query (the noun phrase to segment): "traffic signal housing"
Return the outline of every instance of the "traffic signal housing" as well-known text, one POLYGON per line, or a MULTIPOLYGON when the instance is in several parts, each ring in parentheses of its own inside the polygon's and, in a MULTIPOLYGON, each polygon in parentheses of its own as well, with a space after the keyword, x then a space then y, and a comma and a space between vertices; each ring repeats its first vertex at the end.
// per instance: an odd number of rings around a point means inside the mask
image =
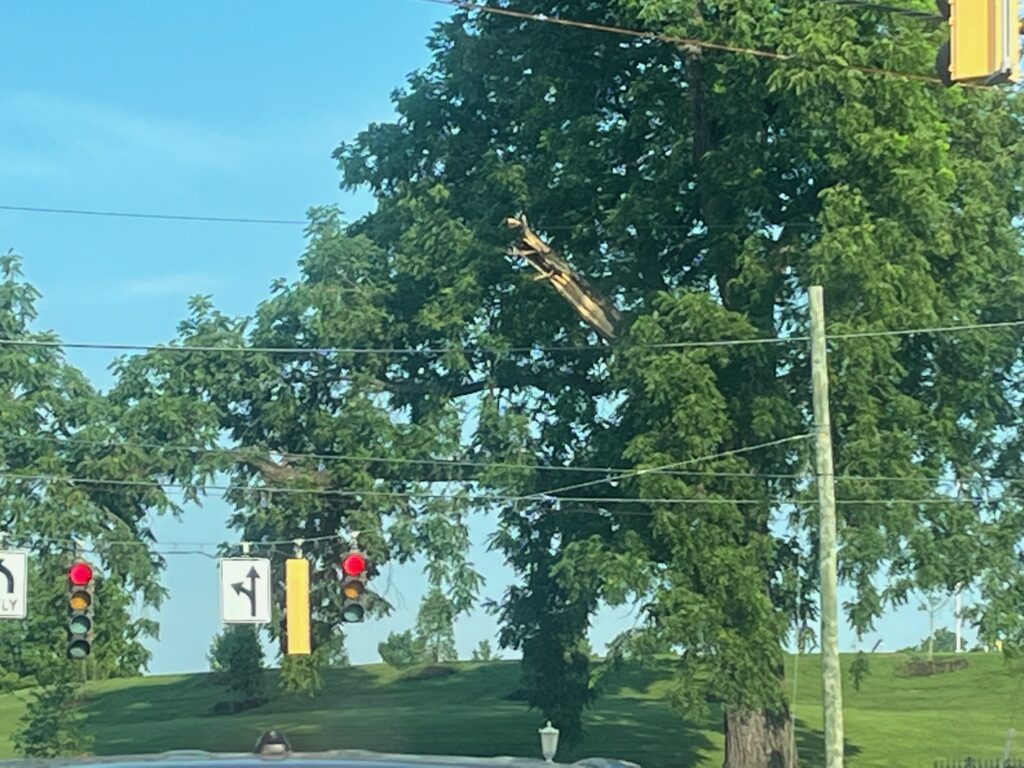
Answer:
POLYGON ((366 585, 368 578, 368 563, 364 554, 357 552, 350 552, 343 557, 341 562, 342 580, 342 605, 341 612, 342 620, 347 623, 358 623, 364 620, 366 609, 365 603, 366 585))
POLYGON ((95 586, 93 567, 85 562, 77 561, 68 569, 66 599, 68 615, 67 626, 68 637, 67 646, 67 656, 71 659, 83 659, 91 655, 93 640, 93 619, 95 586))
POLYGON ((290 655, 307 655, 311 654, 310 599, 310 563, 306 558, 296 558, 286 559, 285 594, 285 609, 282 629, 285 641, 285 654, 290 655))
POLYGON ((988 85, 1019 82, 1021 78, 1020 62, 1021 54, 1020 38, 1022 27, 1019 18, 1019 0, 935 0, 940 12, 948 20, 949 40, 940 47, 936 60, 937 75, 946 86, 961 83, 988 85))

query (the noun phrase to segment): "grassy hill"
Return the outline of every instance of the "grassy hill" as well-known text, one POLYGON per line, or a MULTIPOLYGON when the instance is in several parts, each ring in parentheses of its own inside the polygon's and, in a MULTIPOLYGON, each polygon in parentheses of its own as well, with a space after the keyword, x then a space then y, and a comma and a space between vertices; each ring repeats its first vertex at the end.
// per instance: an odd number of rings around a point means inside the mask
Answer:
MULTIPOLYGON (((538 756, 539 716, 508 695, 517 688, 517 663, 457 664, 457 674, 440 678, 408 680, 385 666, 356 667, 327 673, 327 687, 316 697, 282 694, 260 708, 234 715, 210 714, 223 695, 208 675, 157 676, 104 682, 88 686, 87 712, 97 754, 152 752, 174 749, 250 750, 262 729, 283 729, 297 749, 359 748, 383 751, 538 756)), ((871 673, 858 693, 847 679, 844 690, 849 763, 854 768, 930 767, 936 759, 960 757, 999 757, 1009 727, 1021 728, 1021 673, 1010 670, 998 655, 970 654, 968 669, 924 678, 900 675, 905 656, 878 654, 871 657, 871 673)), ((560 761, 593 755, 629 758, 648 768, 721 764, 721 715, 715 712, 706 722, 685 723, 674 715, 666 702, 667 674, 638 668, 625 670, 609 680, 607 692, 586 716, 587 738, 579 748, 558 753, 560 761)), ((821 765, 820 666, 816 658, 803 656, 796 669, 798 738, 803 766, 821 765)), ((14 755, 9 737, 20 716, 28 691, 0 696, 0 758, 14 755)), ((795 672, 790 659, 790 687, 795 672)))

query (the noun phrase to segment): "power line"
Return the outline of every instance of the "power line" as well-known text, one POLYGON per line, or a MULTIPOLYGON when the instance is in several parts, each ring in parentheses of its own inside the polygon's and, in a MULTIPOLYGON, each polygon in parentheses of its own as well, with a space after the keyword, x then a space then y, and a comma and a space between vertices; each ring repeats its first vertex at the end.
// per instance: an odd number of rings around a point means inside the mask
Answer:
MULTIPOLYGON (((421 0, 429 3, 453 7, 468 11, 474 11, 486 14, 513 18, 523 21, 553 24, 560 26, 658 41, 678 46, 686 46, 727 52, 784 62, 800 62, 800 57, 769 50, 714 42, 696 38, 689 38, 651 31, 626 28, 612 25, 561 18, 497 7, 461 0, 421 0)), ((851 64, 840 64, 838 68, 893 78, 943 85, 939 77, 897 71, 871 66, 851 64)), ((829 67, 829 62, 807 61, 806 63, 829 67)))
MULTIPOLYGON (((38 213, 163 220, 297 226, 308 225, 308 221, 288 219, 274 219, 247 217, 228 217, 197 215, 185 215, 106 210, 71 209, 12 205, 0 205, 0 210, 38 213)), ((781 229, 810 228, 819 226, 813 222, 750 222, 746 224, 708 224, 701 221, 688 224, 640 224, 632 223, 621 225, 623 229, 634 229, 638 231, 663 230, 684 230, 699 235, 703 230, 757 231, 777 228, 781 229)), ((597 226, 608 228, 610 223, 601 221, 591 221, 572 224, 553 223, 535 227, 536 231, 566 231, 597 226)))
MULTIPOLYGON (((116 488, 141 488, 180 492, 189 490, 220 491, 239 491, 270 496, 274 494, 353 498, 363 497, 409 499, 434 499, 475 504, 506 502, 516 503, 534 501, 602 505, 631 505, 635 504, 683 506, 704 505, 757 505, 774 504, 794 506, 813 506, 818 503, 815 499, 747 498, 663 498, 585 497, 552 495, 566 489, 555 489, 538 494, 519 495, 503 494, 471 494, 437 493, 425 491, 358 491, 334 489, 276 486, 218 485, 167 483, 152 481, 54 475, 50 474, 22 474, 0 471, 0 480, 19 482, 44 482, 48 484, 62 483, 91 486, 112 486, 116 488)), ((979 497, 941 497, 837 500, 837 504, 848 506, 882 506, 900 504, 920 505, 969 504, 1004 502, 1024 503, 1024 496, 1001 496, 994 499, 983 499, 979 497)), ((560 510, 559 514, 603 514, 601 510, 560 510)), ((632 514, 627 511, 612 514, 632 514)))
MULTIPOLYGON (((267 449, 268 453, 277 453, 289 459, 300 459, 357 463, 449 467, 462 467, 484 469, 508 469, 609 475, 618 475, 633 472, 635 467, 562 466, 462 459, 415 459, 399 457, 366 456, 354 454, 320 453, 306 453, 267 449)), ((106 441, 82 439, 74 435, 63 439, 52 435, 19 435, 8 433, 0 435, 0 440, 31 442, 43 442, 59 446, 66 445, 80 445, 95 448, 140 448, 189 454, 239 456, 244 458, 253 456, 253 449, 233 448, 200 448, 182 445, 145 442, 106 441)), ((664 470, 651 473, 661 475, 699 477, 707 476, 755 479, 799 479, 806 476, 792 473, 759 473, 753 476, 748 472, 716 472, 712 470, 664 470)))
POLYGON ((307 537, 294 537, 290 539, 262 540, 256 541, 248 540, 229 542, 148 542, 138 539, 130 541, 104 541, 88 547, 77 547, 77 540, 71 537, 63 538, 44 536, 30 535, 7 537, 31 542, 31 545, 45 544, 74 546, 80 551, 95 554, 101 554, 110 549, 133 548, 144 547, 148 553, 163 555, 198 555, 216 560, 217 556, 200 550, 204 548, 248 548, 263 549, 286 545, 302 545, 339 540, 347 541, 352 537, 341 534, 307 537))
POLYGON ((553 489, 532 495, 532 498, 541 498, 564 492, 620 480, 625 478, 652 474, 658 471, 673 469, 691 464, 731 457, 737 455, 807 439, 811 436, 809 434, 802 434, 726 451, 701 457, 697 457, 676 462, 653 468, 642 468, 634 470, 614 478, 605 478, 589 481, 553 489))
POLYGON ((306 495, 339 498, 360 498, 429 499, 478 503, 546 501, 601 505, 658 504, 688 505, 699 504, 767 504, 767 499, 733 499, 659 498, 653 499, 631 498, 577 497, 553 496, 558 491, 526 495, 496 494, 460 494, 413 491, 346 490, 323 488, 307 488, 284 486, 214 485, 200 484, 162 483, 157 481, 69 476, 49 474, 23 474, 0 471, 0 479, 22 482, 62 483, 91 486, 106 486, 163 490, 167 488, 179 490, 199 489, 226 492, 242 492, 266 495, 306 495))
POLYGON ((987 323, 979 323, 960 325, 951 325, 898 330, 851 332, 847 332, 835 334, 828 334, 827 339, 836 340, 882 336, 896 336, 969 331, 1019 327, 1024 326, 1024 320, 1012 320, 1010 321, 999 321, 987 323))
POLYGON ((0 205, 0 210, 22 212, 123 218, 202 222, 227 223, 294 226, 308 224, 302 220, 240 217, 229 217, 129 212, 120 211, 76 209, 7 205, 0 205))
MULTIPOLYGON (((423 459, 323 452, 297 452, 266 448, 266 452, 277 454, 289 459, 362 464, 384 464, 449 468, 502 469, 573 474, 614 475, 611 479, 616 481, 623 475, 637 471, 637 467, 591 466, 565 466, 465 459, 423 459)), ((237 456, 243 459, 253 457, 255 448, 199 447, 170 443, 84 439, 76 435, 61 438, 53 435, 19 435, 12 433, 0 433, 0 441, 46 443, 60 448, 72 445, 103 449, 140 449, 183 454, 237 456)), ((756 473, 737 471, 666 469, 655 468, 645 473, 673 477, 703 477, 766 480, 792 480, 809 479, 812 475, 796 473, 756 473)), ((946 485, 957 482, 953 477, 835 474, 835 482, 883 482, 946 485)), ((1023 484, 1024 479, 991 475, 980 475, 975 479, 986 484, 1023 484)), ((418 482, 419 478, 410 478, 409 482, 418 482)), ((447 482, 440 480, 427 482, 447 482)))
MULTIPOLYGON (((513 347, 504 348, 493 346, 409 347, 405 348, 341 347, 308 348, 303 347, 221 346, 200 345, 184 346, 149 344, 103 343, 83 342, 65 342, 49 339, 0 339, 0 347, 56 348, 136 352, 215 353, 283 355, 302 357, 360 354, 370 354, 396 356, 409 355, 446 355, 454 352, 504 354, 575 352, 608 352, 609 347, 596 345, 513 347)), ((795 336, 791 337, 762 337, 758 338, 628 345, 632 349, 670 349, 792 343, 806 341, 806 337, 795 336)))
POLYGON ((937 13, 923 10, 891 5, 868 2, 861 0, 820 0, 828 4, 841 5, 862 8, 868 11, 874 11, 934 21, 944 21, 943 17, 937 13))
MULTIPOLYGON (((74 342, 67 342, 51 339, 8 339, 0 339, 0 347, 53 348, 147 352, 253 354, 284 355, 300 357, 354 354, 370 354, 394 356, 409 355, 444 355, 456 352, 475 352, 496 354, 556 352, 608 352, 611 347, 595 345, 580 345, 524 347, 470 346, 385 348, 367 347, 325 347, 321 348, 212 345, 178 346, 172 345, 74 342)), ((961 332, 1022 327, 1024 319, 994 322, 870 331, 856 331, 828 334, 828 340, 961 332)), ((668 350, 772 344, 788 344, 808 342, 810 337, 808 336, 761 337, 699 341, 683 341, 648 344, 622 345, 622 349, 668 350)))

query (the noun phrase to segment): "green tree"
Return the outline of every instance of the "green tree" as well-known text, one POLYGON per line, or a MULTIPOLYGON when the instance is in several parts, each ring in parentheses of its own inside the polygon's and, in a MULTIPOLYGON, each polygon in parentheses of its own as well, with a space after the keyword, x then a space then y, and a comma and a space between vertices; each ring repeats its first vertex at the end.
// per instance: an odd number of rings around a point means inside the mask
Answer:
POLYGON ((404 669, 420 663, 424 658, 424 649, 417 641, 411 629, 400 633, 390 632, 386 640, 378 643, 378 652, 383 662, 397 669, 404 669))
MULTIPOLYGON (((176 343, 183 351, 159 351, 122 361, 112 399, 126 408, 151 439, 193 446, 178 456, 191 461, 186 484, 200 492, 217 472, 228 473, 234 487, 225 497, 236 511, 231 521, 245 541, 302 539, 313 566, 311 599, 314 649, 333 642, 342 604, 337 567, 345 553, 356 548, 369 557, 369 619, 387 614, 392 608, 374 584, 384 565, 423 553, 432 582, 444 585, 461 613, 470 606, 481 581, 468 559, 467 501, 442 497, 436 484, 459 478, 431 470, 428 460, 453 454, 459 447, 462 406, 426 395, 443 383, 419 384, 394 366, 390 356, 359 352, 401 331, 389 325, 389 307, 402 301, 379 250, 367 238, 349 238, 336 211, 312 211, 308 249, 300 262, 300 278, 293 283, 275 282, 270 299, 259 305, 254 318, 230 318, 215 310, 209 297, 194 297, 176 343), (188 346, 301 347, 296 353, 188 353, 188 346), (353 348, 324 354, 321 350, 351 343, 353 348), (309 493, 275 493, 277 486, 309 493), (395 456, 415 463, 393 463, 395 456)), ((289 685, 314 690, 319 671, 335 654, 314 652, 310 660, 282 660, 289 685)), ((281 640, 280 613, 276 612, 270 636, 281 640)), ((284 553, 280 549, 270 555, 276 567, 283 567, 284 553)))
POLYGON ((438 588, 432 588, 423 599, 418 612, 415 631, 416 645, 421 648, 424 660, 436 664, 444 662, 454 661, 458 659, 455 643, 454 628, 455 608, 451 599, 438 588))
POLYGON ((122 410, 91 387, 81 372, 66 362, 55 335, 34 330, 38 292, 22 278, 20 258, 10 252, 0 255, 0 338, 16 343, 0 345, 0 523, 7 545, 30 549, 29 598, 34 607, 24 622, 0 622, 0 668, 26 682, 34 681, 65 655, 66 571, 81 541, 87 549, 83 554, 94 566, 98 577, 95 611, 96 640, 93 654, 78 670, 91 678, 140 674, 151 656, 142 643, 158 629, 153 621, 137 617, 137 606, 158 606, 165 594, 158 579, 165 562, 150 549, 154 538, 147 522, 150 514, 177 510, 157 485, 144 482, 174 473, 170 465, 133 444, 133 426, 122 410), (139 486, 114 486, 91 478, 142 481, 139 486))
POLYGON ((479 662, 489 662, 494 661, 498 658, 495 653, 489 640, 480 640, 477 648, 472 651, 472 660, 479 662))
POLYGON ((870 664, 868 655, 859 650, 850 665, 849 675, 855 691, 860 691, 863 681, 870 673, 870 664))
POLYGON ((956 651, 956 634, 946 627, 936 629, 932 636, 923 639, 916 650, 925 651, 929 652, 929 659, 933 652, 944 653, 951 653, 956 651))
POLYGON ((46 682, 37 688, 13 737, 15 748, 23 757, 48 758, 80 755, 86 753, 91 743, 85 729, 84 719, 80 711, 80 694, 78 684, 73 682, 73 671, 69 662, 61 661, 54 664, 45 675, 46 682))
MULTIPOLYGON (((233 478, 234 523, 247 540, 337 536, 314 553, 325 572, 355 541, 379 564, 427 553, 429 585, 455 597, 455 615, 471 606, 480 581, 467 559, 466 513, 486 509, 501 518, 492 542, 516 572, 512 587, 496 603, 503 646, 521 650, 526 697, 571 740, 580 738, 582 711, 599 693, 585 635, 600 602, 638 604, 645 621, 617 647, 639 656, 678 655, 673 701, 685 712, 722 706, 728 768, 787 764, 792 737, 782 678, 783 648, 792 628, 812 619, 816 526, 808 492, 810 412, 805 318, 807 286, 822 283, 827 290, 834 436, 842 520, 841 579, 855 591, 845 616, 861 632, 915 589, 971 588, 981 597, 971 615, 984 639, 1006 631, 1024 603, 1024 578, 1015 559, 1023 510, 987 477, 1022 478, 1024 439, 1019 430, 1021 328, 1012 326, 968 333, 857 334, 899 329, 1018 320, 1024 292, 1018 216, 1022 208, 1021 97, 1012 94, 952 89, 852 70, 848 66, 930 72, 940 33, 907 17, 813 0, 793 0, 782 9, 764 0, 513 1, 514 9, 778 51, 785 61, 466 12, 439 26, 429 42, 434 60, 396 96, 397 121, 372 125, 336 151, 344 185, 373 192, 377 210, 347 227, 332 210, 313 210, 298 280, 278 282, 252 318, 228 318, 198 297, 179 330, 177 346, 302 347, 297 353, 218 354, 161 350, 124 363, 114 398, 157 438, 187 440, 199 488, 215 464, 233 478), (617 341, 605 344, 509 248, 503 219, 520 211, 625 316, 617 341), (763 338, 768 343, 708 347, 683 342, 763 338), (644 473, 585 474, 595 467, 644 468, 644 473), (497 491, 486 505, 467 491, 497 491), (307 488, 311 493, 274 493, 275 486, 307 488), (969 494, 949 494, 953 477, 969 494)), ((337 579, 316 580, 315 623, 337 625, 337 579)))
POLYGON ((263 661, 264 655, 258 631, 255 627, 248 625, 230 625, 214 638, 208 658, 211 670, 215 673, 217 681, 239 700, 244 702, 258 699, 264 693, 263 661))
MULTIPOLYGON (((595 694, 580 643, 598 601, 640 600, 648 621, 633 642, 644 653, 678 652, 681 657, 676 699, 688 711, 718 700, 725 708, 727 766, 759 766, 787 760, 791 739, 781 678, 783 645, 799 606, 810 604, 815 528, 800 485, 808 470, 807 441, 746 449, 809 431, 808 368, 803 337, 809 284, 826 285, 830 334, 1017 319, 1024 286, 1016 215, 1021 211, 1020 98, 1004 94, 950 91, 850 70, 847 65, 930 72, 938 35, 910 19, 808 0, 789 3, 784 12, 761 0, 716 4, 683 0, 624 0, 606 3, 530 3, 529 11, 784 52, 789 63, 467 12, 440 26, 431 41, 434 61, 395 98, 400 120, 371 127, 336 152, 346 185, 371 188, 379 208, 349 230, 382 249, 401 289, 387 342, 457 348, 459 366, 446 373, 452 399, 475 381, 484 383, 473 448, 497 460, 526 456, 541 467, 615 466, 683 468, 586 486, 587 502, 536 497, 540 491, 581 483, 578 473, 495 471, 486 484, 527 501, 508 504, 496 542, 522 577, 500 603, 504 644, 520 648, 531 698, 570 736, 578 731, 579 711, 595 694), (620 343, 603 347, 549 286, 525 279, 523 262, 501 258, 508 241, 498 222, 521 209, 558 245, 563 257, 627 312, 620 343), (678 341, 767 337, 778 343, 732 347, 673 347, 678 341), (535 349, 582 345, 584 352, 544 355, 535 349), (698 459, 728 451, 742 451, 715 463, 698 459)), ((949 497, 945 477, 981 486, 988 471, 1018 474, 1019 327, 967 334, 932 333, 835 339, 831 356, 836 466, 841 475, 900 477, 899 484, 842 479, 842 579, 856 590, 846 617, 861 631, 915 587, 978 583, 988 596, 977 617, 983 630, 1015 614, 1023 592, 1005 595, 1020 511, 990 490, 973 505, 949 497)), ((395 369, 440 371, 418 356, 395 369)))

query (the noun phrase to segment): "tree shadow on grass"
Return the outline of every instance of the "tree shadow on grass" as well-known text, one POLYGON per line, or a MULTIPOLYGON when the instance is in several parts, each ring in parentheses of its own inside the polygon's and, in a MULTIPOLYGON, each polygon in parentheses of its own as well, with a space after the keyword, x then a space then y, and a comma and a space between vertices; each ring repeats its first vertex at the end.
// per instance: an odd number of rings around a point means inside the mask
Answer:
MULTIPOLYGON (((507 697, 519 682, 519 665, 512 662, 496 664, 456 664, 457 673, 444 677, 408 680, 388 669, 356 667, 326 671, 324 688, 315 696, 280 693, 276 671, 267 672, 266 691, 272 700, 264 706, 234 714, 211 717, 208 712, 227 693, 203 674, 171 679, 148 678, 113 690, 96 689, 88 698, 88 727, 95 737, 96 754, 145 754, 180 749, 239 752, 251 751, 262 731, 274 728, 286 733, 296 751, 353 749, 420 754, 539 757, 541 713, 507 697)), ((650 682, 645 673, 601 697, 585 714, 586 734, 581 744, 559 750, 560 761, 588 756, 618 757, 633 760, 648 768, 695 764, 714 747, 702 731, 707 723, 685 724, 662 698, 644 693, 650 682)))
MULTIPOLYGON (((824 734, 822 730, 811 728, 806 721, 797 718, 796 722, 797 734, 797 748, 801 765, 808 766, 816 766, 825 764, 824 734)), ((854 757, 862 753, 862 749, 856 745, 844 739, 844 753, 846 757, 854 757)))

